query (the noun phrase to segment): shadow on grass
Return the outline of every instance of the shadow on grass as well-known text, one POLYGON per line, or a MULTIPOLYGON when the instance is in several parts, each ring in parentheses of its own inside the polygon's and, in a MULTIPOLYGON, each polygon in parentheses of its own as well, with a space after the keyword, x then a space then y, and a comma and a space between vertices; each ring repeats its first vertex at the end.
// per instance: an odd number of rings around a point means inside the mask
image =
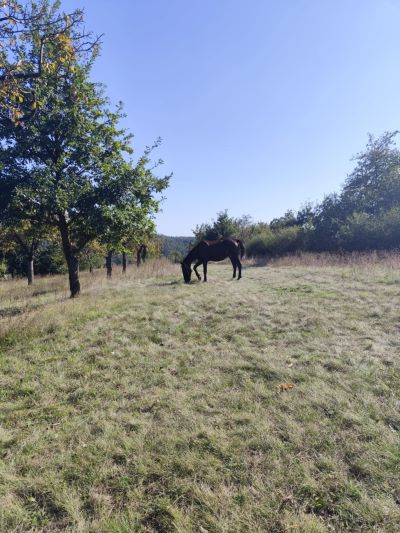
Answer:
POLYGON ((24 312, 24 310, 23 308, 15 307, 9 307, 11 308, 6 308, 0 309, 0 318, 7 318, 15 316, 24 312))
POLYGON ((152 283, 147 286, 154 287, 161 287, 176 286, 180 286, 184 285, 184 281, 182 280, 171 280, 173 281, 168 281, 153 283, 152 283))
POLYGON ((219 371, 225 374, 232 374, 236 375, 240 374, 245 373, 249 374, 252 379, 260 379, 266 381, 276 381, 283 378, 281 374, 273 370, 259 365, 253 364, 243 364, 245 365, 228 367, 220 366, 217 367, 219 371))

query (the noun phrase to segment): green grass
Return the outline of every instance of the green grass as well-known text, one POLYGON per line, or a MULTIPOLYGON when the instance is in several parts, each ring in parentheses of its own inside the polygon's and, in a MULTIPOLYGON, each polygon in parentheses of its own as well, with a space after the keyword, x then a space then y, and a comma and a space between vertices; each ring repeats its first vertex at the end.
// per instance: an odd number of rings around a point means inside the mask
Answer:
POLYGON ((32 288, 26 288, 22 281, 0 283, 0 531, 183 532, 294 532, 353 531, 399 532, 400 519, 400 364, 400 271, 383 265, 247 267, 241 281, 231 281, 230 265, 209 265, 209 283, 182 284, 178 267, 151 264, 137 274, 135 267, 125 279, 118 271, 113 281, 107 283, 103 273, 83 277, 83 293, 77 301, 68 300, 65 278, 42 279, 32 288), (280 393, 277 385, 291 382, 295 388, 280 393))

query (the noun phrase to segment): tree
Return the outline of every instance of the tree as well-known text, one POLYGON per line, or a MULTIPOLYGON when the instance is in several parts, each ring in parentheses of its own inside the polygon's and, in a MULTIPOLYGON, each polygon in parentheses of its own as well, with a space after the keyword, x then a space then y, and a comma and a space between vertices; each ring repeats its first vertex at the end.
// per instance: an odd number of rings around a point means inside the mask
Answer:
MULTIPOLYGON (((107 190, 99 206, 101 214, 101 235, 100 239, 107 251, 106 260, 107 276, 112 277, 112 256, 114 252, 125 254, 130 249, 136 248, 155 234, 155 226, 152 216, 157 212, 159 203, 153 196, 153 192, 161 192, 167 185, 168 179, 161 180, 154 177, 153 170, 163 163, 160 159, 149 169, 151 152, 160 146, 161 139, 157 139, 153 146, 147 148, 135 166, 129 165, 123 165, 120 169, 121 175, 119 180, 115 182, 115 174, 112 175, 113 183, 113 191, 107 190)), ((126 268, 126 258, 125 256, 124 271, 126 268)))
POLYGON ((94 268, 101 268, 104 262, 105 249, 103 245, 97 240, 93 240, 84 247, 81 252, 80 257, 80 268, 84 269, 88 269, 91 274, 94 268))
POLYGON ((304 203, 296 214, 296 225, 304 228, 308 228, 313 227, 314 224, 315 212, 312 204, 308 202, 304 203))
MULTIPOLYGON (((40 222, 38 218, 32 217, 33 212, 27 212, 21 218, 19 208, 14 204, 13 189, 9 186, 12 179, 18 181, 21 179, 21 168, 16 161, 2 166, 2 178, 0 183, 8 185, 1 188, 0 205, 1 242, 3 249, 11 249, 16 246, 19 251, 19 255, 23 256, 25 264, 25 271, 29 285, 33 283, 34 277, 34 260, 36 250, 42 238, 50 235, 49 228, 40 222)), ((37 214, 37 206, 33 206, 33 210, 37 214)), ((6 161, 5 157, 0 159, 6 161)))
POLYGON ((355 212, 363 212, 376 215, 398 206, 400 201, 400 152, 394 143, 399 131, 385 133, 377 139, 370 135, 365 151, 356 156, 357 165, 353 172, 348 176, 341 195, 341 202, 348 214, 355 212))
POLYGON ((198 242, 204 239, 209 240, 213 240, 230 237, 244 238, 248 231, 252 225, 251 217, 248 215, 244 215, 239 218, 230 217, 227 210, 217 213, 217 218, 210 223, 204 223, 197 225, 193 232, 197 242, 198 242))
POLYGON ((24 3, 15 0, 0 0, 0 120, 12 120, 16 125, 28 120, 35 114, 39 104, 35 89, 35 80, 41 77, 56 73, 65 63, 69 63, 76 56, 92 50, 98 46, 99 38, 85 32, 82 25, 83 12, 79 8, 67 14, 60 11, 60 1, 52 2, 48 0, 29 1, 24 3))
POLYGON ((20 221, 19 225, 13 226, 8 226, 3 232, 3 238, 2 240, 3 250, 10 250, 15 249, 15 245, 21 251, 25 264, 25 270, 29 286, 34 282, 34 261, 35 253, 40 241, 40 232, 36 226, 26 221, 20 221))
MULTIPOLYGON (((137 224, 146 225, 148 217, 157 210, 159 201, 155 197, 168 186, 169 177, 157 178, 149 167, 149 151, 145 153, 136 165, 128 157, 133 152, 130 144, 132 136, 117 126, 123 114, 120 104, 115 111, 111 111, 103 88, 89 80, 90 70, 96 56, 96 49, 90 54, 74 54, 55 71, 36 80, 36 96, 41 105, 30 121, 23 125, 16 125, 9 121, 0 125, 0 169, 0 188, 5 190, 21 220, 27 220, 58 230, 68 268, 71 297, 77 296, 80 292, 79 269, 79 254, 94 239, 104 240, 107 230, 119 224, 129 224, 128 220, 131 215, 137 224)), ((32 36, 33 42, 39 38, 35 32, 32 36)), ((79 26, 72 31, 79 31, 79 26)), ((49 60, 56 57, 56 52, 49 60)))
POLYGON ((297 224, 297 219, 293 211, 294 210, 287 210, 283 217, 276 218, 271 221, 270 224, 270 228, 273 229, 280 229, 292 226, 296 226, 297 224))
POLYGON ((316 207, 312 222, 314 230, 312 234, 312 241, 314 249, 321 250, 364 250, 396 247, 398 242, 397 234, 400 199, 400 152, 394 143, 398 131, 385 133, 376 139, 370 134, 366 149, 354 158, 357 163, 355 169, 348 177, 340 194, 329 195, 316 207))
POLYGON ((314 221, 314 230, 312 238, 312 247, 318 251, 333 251, 339 248, 338 236, 339 229, 345 218, 342 208, 340 197, 338 194, 331 194, 326 196, 322 202, 316 206, 314 221))

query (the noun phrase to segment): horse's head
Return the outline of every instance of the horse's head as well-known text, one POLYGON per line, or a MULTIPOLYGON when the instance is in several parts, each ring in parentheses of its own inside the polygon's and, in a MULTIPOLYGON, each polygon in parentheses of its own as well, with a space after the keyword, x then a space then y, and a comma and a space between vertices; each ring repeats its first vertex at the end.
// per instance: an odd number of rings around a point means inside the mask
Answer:
POLYGON ((191 279, 191 276, 192 270, 190 265, 186 263, 182 262, 181 263, 182 271, 185 283, 189 283, 191 279))

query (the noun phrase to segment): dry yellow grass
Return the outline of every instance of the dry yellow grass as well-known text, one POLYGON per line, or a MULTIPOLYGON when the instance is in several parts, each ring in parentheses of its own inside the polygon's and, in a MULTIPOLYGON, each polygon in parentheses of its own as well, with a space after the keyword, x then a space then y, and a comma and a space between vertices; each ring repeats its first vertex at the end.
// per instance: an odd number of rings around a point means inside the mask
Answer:
POLYGON ((133 267, 125 278, 117 270, 111 283, 104 278, 104 272, 83 276, 83 295, 75 301, 69 301, 65 278, 44 279, 28 290, 21 281, 0 284, 0 531, 82 531, 279 532, 368 531, 397 532, 400 519, 399 311, 400 273, 389 261, 364 265, 324 266, 297 264, 245 268, 242 281, 231 281, 230 265, 210 265, 208 283, 182 284, 179 265, 152 262, 139 272, 133 267), (294 384, 280 392, 280 384, 294 384))
POLYGON ((272 258, 260 258, 248 261, 248 264, 256 265, 285 266, 325 267, 334 266, 353 266, 356 268, 369 268, 373 266, 380 268, 395 270, 400 270, 400 252, 375 251, 373 252, 363 252, 341 253, 343 254, 324 252, 319 253, 309 252, 302 252, 295 254, 290 254, 285 256, 272 258))

